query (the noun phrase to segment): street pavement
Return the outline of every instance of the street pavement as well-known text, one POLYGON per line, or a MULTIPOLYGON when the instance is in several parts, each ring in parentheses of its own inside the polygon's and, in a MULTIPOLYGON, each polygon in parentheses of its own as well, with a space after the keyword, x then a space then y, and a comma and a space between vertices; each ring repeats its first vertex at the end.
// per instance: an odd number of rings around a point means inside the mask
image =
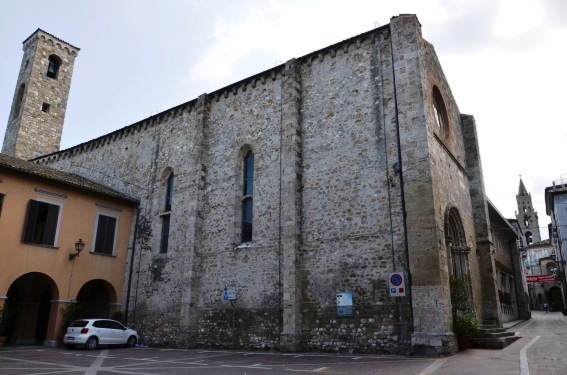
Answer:
POLYGON ((0 375, 86 374, 90 375, 123 374, 165 374, 169 375, 186 374, 225 374, 229 375, 244 374, 281 374, 304 373, 374 375, 412 374, 417 375, 479 374, 486 375, 514 374, 527 375, 567 374, 567 318, 560 313, 547 313, 535 311, 529 321, 507 323, 508 328, 522 338, 503 350, 469 349, 447 358, 430 358, 395 356, 320 353, 293 353, 210 350, 194 350, 151 348, 103 348, 92 351, 57 349, 34 346, 10 346, 0 349, 0 375))

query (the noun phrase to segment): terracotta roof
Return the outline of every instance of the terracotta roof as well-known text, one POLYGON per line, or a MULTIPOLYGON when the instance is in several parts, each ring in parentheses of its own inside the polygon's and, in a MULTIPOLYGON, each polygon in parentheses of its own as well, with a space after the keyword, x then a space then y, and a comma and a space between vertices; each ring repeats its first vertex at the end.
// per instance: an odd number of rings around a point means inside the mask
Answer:
POLYGON ((0 153, 0 170, 6 169, 62 184, 90 192, 99 194, 133 203, 139 204, 139 199, 130 196, 75 174, 61 171, 53 168, 16 158, 0 153))

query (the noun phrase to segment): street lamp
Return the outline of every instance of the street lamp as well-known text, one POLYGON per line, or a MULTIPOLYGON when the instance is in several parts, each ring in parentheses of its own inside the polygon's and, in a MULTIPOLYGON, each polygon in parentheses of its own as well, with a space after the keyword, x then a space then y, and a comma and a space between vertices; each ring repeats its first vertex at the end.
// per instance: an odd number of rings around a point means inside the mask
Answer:
POLYGON ((81 238, 75 243, 75 247, 76 253, 73 253, 69 254, 69 260, 74 260, 74 258, 79 256, 80 252, 84 249, 85 244, 81 238))

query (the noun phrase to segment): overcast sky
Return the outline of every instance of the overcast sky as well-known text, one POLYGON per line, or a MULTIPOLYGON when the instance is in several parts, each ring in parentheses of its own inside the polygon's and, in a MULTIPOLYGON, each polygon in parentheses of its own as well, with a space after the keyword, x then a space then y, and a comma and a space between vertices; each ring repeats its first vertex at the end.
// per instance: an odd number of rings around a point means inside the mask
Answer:
POLYGON ((544 189, 567 172, 565 157, 567 142, 567 128, 563 122, 563 112, 567 106, 565 91, 567 84, 567 0, 359 0, 340 1, 328 0, 162 0, 50 0, 3 1, 0 17, 0 44, 4 50, 0 65, 0 134, 3 138, 22 57, 22 42, 39 27, 81 49, 75 65, 61 148, 65 149, 123 127, 287 61, 388 23, 392 16, 405 13, 416 14, 421 22, 424 37, 434 45, 461 113, 472 114, 476 119, 487 194, 506 218, 514 218, 520 173, 539 215, 542 238, 547 238, 548 218, 545 211, 544 189))

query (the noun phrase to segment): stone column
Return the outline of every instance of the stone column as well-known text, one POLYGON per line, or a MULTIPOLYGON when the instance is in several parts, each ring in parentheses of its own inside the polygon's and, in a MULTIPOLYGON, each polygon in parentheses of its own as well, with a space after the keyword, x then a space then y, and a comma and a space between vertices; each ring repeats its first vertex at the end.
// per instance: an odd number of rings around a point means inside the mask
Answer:
POLYGON ((300 223, 301 211, 301 178, 302 144, 300 107, 301 99, 301 82, 297 64, 293 59, 285 64, 284 76, 282 78, 282 111, 280 151, 280 226, 279 230, 280 298, 282 318, 280 336, 280 351, 295 351, 300 350, 301 342, 301 309, 302 295, 301 286, 300 235, 301 227, 300 223))
POLYGON ((46 333, 46 338, 43 343, 43 346, 54 347, 59 347, 59 342, 63 337, 61 334, 61 326, 63 317, 62 310, 69 304, 75 302, 70 300, 51 300, 50 303, 51 303, 49 319, 48 325, 46 333))
POLYGON ((205 185, 207 177, 209 130, 210 102, 208 94, 202 94, 199 98, 195 109, 197 124, 187 124, 195 129, 195 146, 188 157, 188 162, 194 162, 191 168, 198 179, 198 184, 195 190, 191 192, 193 207, 189 207, 188 228, 194 228, 193 233, 188 229, 186 241, 188 251, 184 252, 183 261, 187 270, 184 274, 180 319, 181 333, 177 339, 179 347, 193 347, 195 343, 195 335, 198 325, 196 318, 196 307, 198 303, 194 300, 199 297, 194 294, 197 289, 198 272, 200 261, 197 254, 197 250, 200 246, 203 231, 204 211, 206 206, 205 185))
POLYGON ((466 152, 466 167, 469 175, 471 200, 473 211, 474 221, 477 243, 477 248, 478 260, 481 284, 481 295, 482 323, 502 327, 502 319, 498 295, 496 269, 493 254, 495 250, 490 229, 490 223, 484 187, 482 167, 474 117, 469 115, 461 115, 461 122, 466 152))

